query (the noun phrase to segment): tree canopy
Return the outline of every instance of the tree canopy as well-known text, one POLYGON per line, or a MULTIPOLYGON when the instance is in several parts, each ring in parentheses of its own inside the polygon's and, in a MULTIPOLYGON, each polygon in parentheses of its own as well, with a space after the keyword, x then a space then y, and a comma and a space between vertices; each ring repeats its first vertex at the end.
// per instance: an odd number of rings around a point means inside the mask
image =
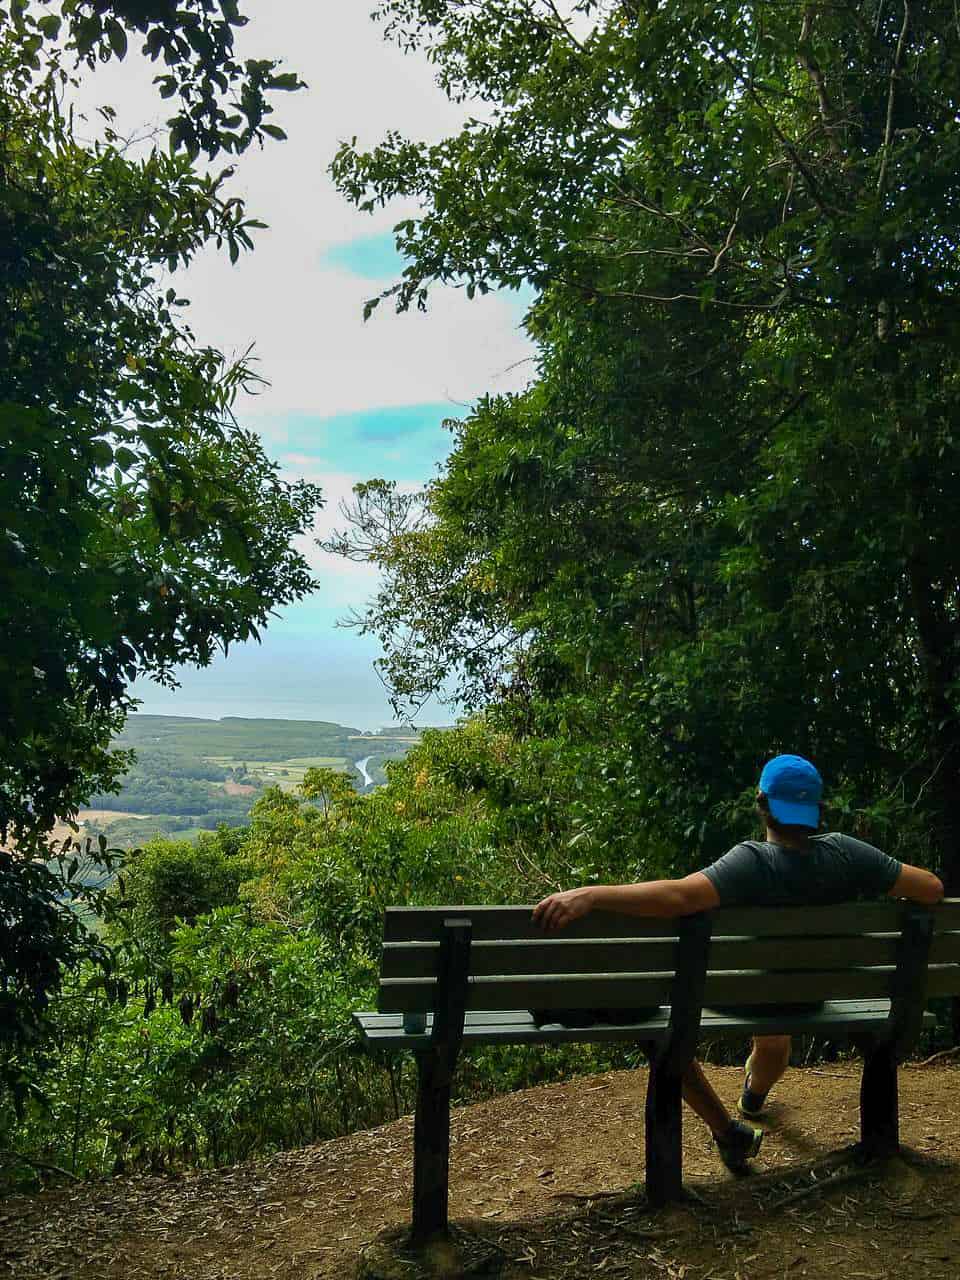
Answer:
POLYGON ((321 498, 315 485, 284 482, 256 436, 238 425, 230 410, 236 391, 257 381, 248 359, 229 360, 193 335, 169 275, 207 245, 226 249, 235 261, 258 225, 229 190, 230 168, 218 173, 194 167, 197 149, 239 151, 280 131, 266 123, 269 90, 295 88, 300 81, 268 61, 239 64, 232 56, 233 28, 243 22, 234 4, 82 3, 0 5, 0 430, 4 456, 0 491, 0 839, 16 838, 18 853, 2 853, 0 921, 17 920, 23 893, 35 891, 51 940, 43 973, 17 969, 17 946, 2 947, 6 1005, 37 1010, 77 939, 76 920, 59 906, 64 886, 30 858, 44 854, 46 833, 94 792, 111 789, 128 758, 109 743, 131 705, 130 684, 144 676, 171 683, 176 663, 208 664, 218 647, 256 636, 276 606, 299 598, 316 584, 292 538, 308 529, 321 498), (66 104, 75 75, 124 53, 131 32, 141 32, 147 56, 164 61, 158 89, 178 102, 164 146, 129 148, 107 108, 100 142, 79 143, 66 104))
POLYGON ((482 400, 455 429, 455 447, 443 475, 425 491, 415 520, 383 489, 341 543, 382 563, 387 583, 364 620, 387 644, 386 673, 399 698, 417 700, 452 679, 478 703, 499 687, 516 726, 613 737, 624 792, 643 794, 646 818, 695 843, 725 838, 724 814, 772 750, 800 750, 818 761, 863 828, 886 840, 924 840, 912 856, 936 859, 956 887, 960 866, 960 561, 954 531, 959 492, 957 338, 960 35, 952 5, 767 3, 710 6, 582 0, 563 11, 548 0, 387 0, 378 13, 397 42, 426 50, 448 95, 478 108, 458 134, 431 145, 392 134, 368 153, 345 144, 333 165, 341 190, 361 208, 415 196, 425 211, 395 228, 408 265, 387 296, 400 308, 427 304, 433 283, 458 283, 470 293, 531 282, 537 295, 525 322, 539 349, 538 379, 525 394, 482 400))

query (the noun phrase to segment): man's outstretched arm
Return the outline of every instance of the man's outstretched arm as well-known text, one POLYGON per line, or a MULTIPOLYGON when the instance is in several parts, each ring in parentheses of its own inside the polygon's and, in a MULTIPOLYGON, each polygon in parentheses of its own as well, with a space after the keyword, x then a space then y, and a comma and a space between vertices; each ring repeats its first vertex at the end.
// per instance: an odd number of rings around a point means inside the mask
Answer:
POLYGON ((925 869, 908 864, 903 864, 897 879, 889 892, 889 897, 904 898, 925 905, 934 905, 940 902, 944 895, 944 887, 940 878, 925 869))
POLYGON ((719 905, 719 896, 712 882, 700 871, 680 879, 644 882, 631 884, 586 886, 552 894, 542 900, 533 910, 533 921, 547 931, 558 930, 594 910, 601 909, 635 916, 671 918, 714 909, 719 905))

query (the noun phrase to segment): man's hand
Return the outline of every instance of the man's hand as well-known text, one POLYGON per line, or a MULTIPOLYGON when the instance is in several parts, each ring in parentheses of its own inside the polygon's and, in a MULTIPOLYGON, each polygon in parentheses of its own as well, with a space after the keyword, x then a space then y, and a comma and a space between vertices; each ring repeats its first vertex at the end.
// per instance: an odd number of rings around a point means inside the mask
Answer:
POLYGON ((573 921, 589 913, 594 907, 594 886, 585 886, 552 894, 540 901, 533 910, 533 922, 546 931, 555 931, 563 928, 573 921))

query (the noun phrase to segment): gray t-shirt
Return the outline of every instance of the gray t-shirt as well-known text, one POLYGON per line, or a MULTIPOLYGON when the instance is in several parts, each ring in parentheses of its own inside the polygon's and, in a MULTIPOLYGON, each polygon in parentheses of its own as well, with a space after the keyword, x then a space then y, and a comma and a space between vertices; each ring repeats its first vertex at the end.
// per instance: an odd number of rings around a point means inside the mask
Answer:
POLYGON ((811 837, 804 849, 795 849, 767 841, 747 841, 740 843, 703 871, 718 892, 721 906, 744 905, 821 905, 881 896, 889 893, 898 878, 902 864, 871 845, 840 833, 826 833, 811 837))

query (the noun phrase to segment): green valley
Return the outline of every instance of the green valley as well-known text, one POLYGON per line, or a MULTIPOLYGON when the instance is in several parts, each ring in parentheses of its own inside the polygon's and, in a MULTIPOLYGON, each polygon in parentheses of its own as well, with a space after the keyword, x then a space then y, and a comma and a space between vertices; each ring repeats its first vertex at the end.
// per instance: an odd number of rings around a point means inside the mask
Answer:
POLYGON ((401 759, 419 735, 405 725, 368 732, 330 722, 228 717, 217 720, 188 717, 133 714, 114 744, 135 754, 117 794, 98 794, 77 814, 85 835, 104 835, 112 847, 132 847, 161 834, 192 838, 200 831, 244 823, 253 803, 269 786, 290 792, 299 787, 308 768, 328 768, 349 774, 360 791, 385 782, 384 764, 391 759, 401 759))

